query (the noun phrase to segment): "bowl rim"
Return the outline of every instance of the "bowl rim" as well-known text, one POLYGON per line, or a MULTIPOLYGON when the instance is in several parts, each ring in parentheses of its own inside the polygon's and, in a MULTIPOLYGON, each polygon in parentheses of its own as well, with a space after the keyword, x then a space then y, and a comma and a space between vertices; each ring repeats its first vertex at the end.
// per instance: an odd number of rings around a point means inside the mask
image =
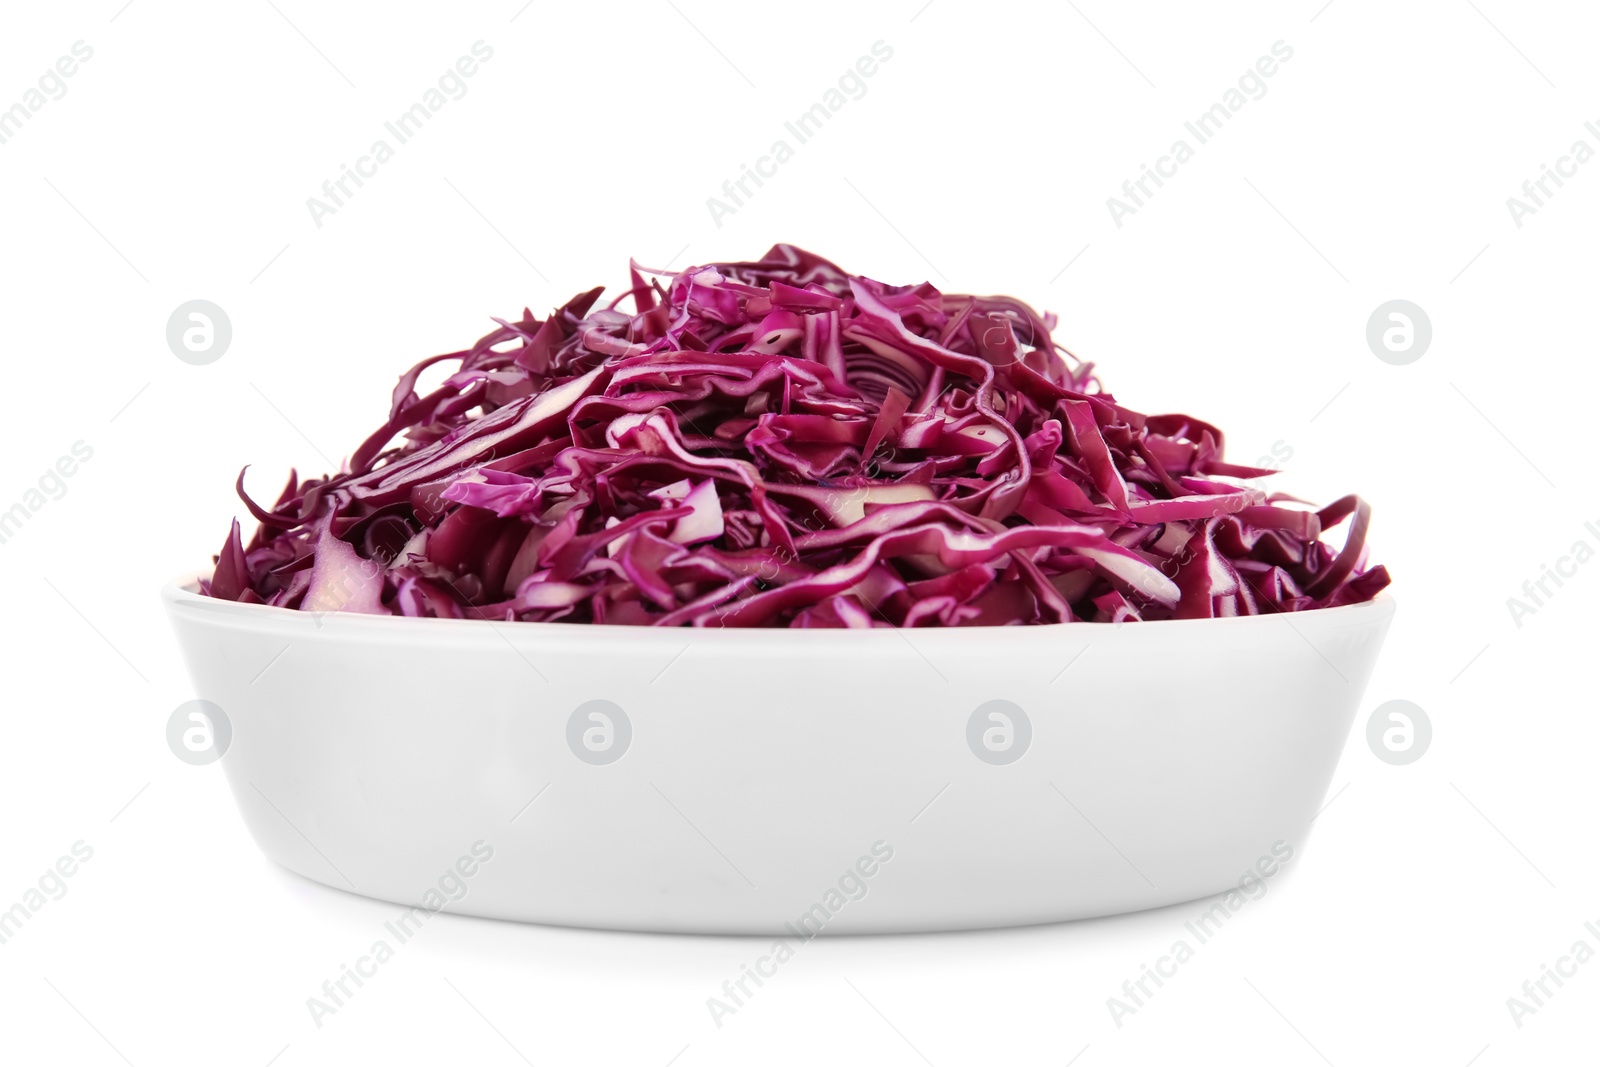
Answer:
MULTIPOLYGON (((189 572, 164 583, 159 592, 169 611, 196 611, 240 625, 253 624, 274 628, 355 633, 375 628, 392 635, 432 633, 462 636, 472 633, 523 634, 571 637, 601 633, 614 634, 616 639, 652 634, 684 636, 687 632, 725 635, 711 640, 750 640, 752 635, 789 634, 785 642, 818 641, 847 634, 854 640, 903 640, 910 631, 897 627, 874 628, 868 631, 831 628, 711 627, 647 627, 565 622, 512 622, 484 619, 454 619, 332 612, 306 612, 272 605, 221 600, 198 593, 198 582, 205 572, 189 572)), ((1055 633, 1066 630, 1082 636, 1119 631, 1170 633, 1181 628, 1206 627, 1208 633, 1217 629, 1290 625, 1293 618, 1320 623, 1375 622, 1393 615, 1397 603, 1387 590, 1368 601, 1300 612, 1192 619, 1147 620, 1134 624, 1070 622, 1011 626, 937 627, 915 628, 918 638, 948 635, 1055 633)))

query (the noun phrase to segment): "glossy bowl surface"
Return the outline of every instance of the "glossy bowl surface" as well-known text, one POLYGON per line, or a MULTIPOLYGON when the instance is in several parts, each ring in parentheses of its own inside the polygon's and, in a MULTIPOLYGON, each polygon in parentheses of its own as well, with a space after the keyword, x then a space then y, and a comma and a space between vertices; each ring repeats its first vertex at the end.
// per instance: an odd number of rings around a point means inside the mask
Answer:
POLYGON ((221 761, 246 825, 267 857, 313 880, 383 900, 503 919, 614 929, 797 936, 998 927, 1135 911, 1218 893, 1301 845, 1326 793, 1395 608, 1391 599, 1306 613, 1209 620, 931 630, 688 630, 318 614, 211 600, 179 580, 162 591, 199 697, 223 709, 233 736, 221 761))

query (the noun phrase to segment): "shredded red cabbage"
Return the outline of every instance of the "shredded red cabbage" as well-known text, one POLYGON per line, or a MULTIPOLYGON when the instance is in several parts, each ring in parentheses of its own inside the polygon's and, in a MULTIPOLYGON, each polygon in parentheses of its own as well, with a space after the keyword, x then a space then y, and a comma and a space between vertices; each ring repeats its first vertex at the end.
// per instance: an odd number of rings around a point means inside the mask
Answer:
POLYGON ((1221 430, 1188 415, 1143 415, 1119 405, 1081 361, 1050 339, 1055 320, 1010 297, 943 294, 928 283, 896 287, 855 275, 794 246, 778 245, 757 262, 709 264, 672 273, 630 266, 631 287, 598 311, 599 288, 580 294, 546 318, 504 322, 469 349, 425 359, 399 379, 386 420, 331 478, 290 479, 271 510, 238 493, 261 525, 246 548, 236 520, 203 592, 214 597, 312 611, 660 626, 915 627, 1203 618, 1304 610, 1371 600, 1390 580, 1384 567, 1365 567, 1370 507, 1354 495, 1313 511, 1294 498, 1238 483, 1274 472, 1225 462, 1221 430), (441 361, 459 365, 441 386, 419 396, 419 375, 441 361), (1354 516, 1342 548, 1322 543, 1322 531, 1354 516))

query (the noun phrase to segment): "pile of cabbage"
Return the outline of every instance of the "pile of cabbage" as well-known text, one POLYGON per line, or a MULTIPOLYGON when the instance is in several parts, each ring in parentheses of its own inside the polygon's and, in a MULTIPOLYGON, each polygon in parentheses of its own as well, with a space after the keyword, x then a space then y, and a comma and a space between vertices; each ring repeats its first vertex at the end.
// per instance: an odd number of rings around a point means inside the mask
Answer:
POLYGON ((237 490, 260 527, 245 545, 237 520, 202 591, 213 597, 307 611, 614 625, 861 628, 1141 621, 1293 612, 1370 600, 1390 581, 1385 569, 1365 566, 1369 505, 1352 495, 1320 508, 1242 483, 1273 472, 1226 462, 1218 428, 1186 415, 1144 415, 1118 404, 1084 364, 1050 339, 1055 320, 1010 297, 945 294, 926 283, 896 286, 857 276, 794 246, 778 245, 757 262, 713 263, 672 273, 631 266, 629 289, 599 309, 600 287, 579 295, 541 321, 526 311, 465 350, 427 358, 400 377, 385 422, 355 449, 337 476, 290 480, 270 510, 237 490), (440 362, 456 366, 438 387, 419 393, 419 376, 440 362), (1324 530, 1352 519, 1340 548, 1322 543, 1324 530))

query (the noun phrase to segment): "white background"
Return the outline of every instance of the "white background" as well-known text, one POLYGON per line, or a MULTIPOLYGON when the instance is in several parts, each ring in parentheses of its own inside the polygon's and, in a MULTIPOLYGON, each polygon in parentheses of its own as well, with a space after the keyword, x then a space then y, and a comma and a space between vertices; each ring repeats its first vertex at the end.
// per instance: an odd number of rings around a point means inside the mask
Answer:
POLYGON ((0 1060, 100 1064, 434 1062, 1124 1064, 1222 1060, 1296 1064, 1593 1062, 1600 961, 1589 963, 1518 1029, 1505 1002, 1600 920, 1600 867, 1595 860, 1593 613, 1600 563, 1588 563, 1519 628, 1505 602, 1600 522, 1593 475, 1595 247, 1600 161, 1585 166, 1518 228, 1505 203, 1600 119, 1595 13, 1584 5, 1451 0, 1204 4, 739 3, 728 0, 342 5, 99 0, 88 4, 8 6, 0 39, 0 107, 10 106, 80 39, 94 55, 0 151, 0 337, 6 357, 0 511, 81 439, 94 455, 0 552, 7 701, 0 753, 0 909, 12 905, 79 839, 95 853, 0 954, 0 1060), (163 724, 192 693, 155 597, 161 581, 204 565, 238 510, 231 481, 247 462, 257 496, 274 494, 289 466, 320 473, 381 421, 395 376, 422 355, 462 347, 526 304, 540 314, 582 288, 623 283, 628 256, 659 266, 756 256, 784 239, 884 280, 1018 295, 1061 316, 1060 340, 1099 364, 1108 388, 1138 411, 1184 410, 1223 425, 1239 462, 1289 447, 1283 487, 1322 502, 1355 489, 1375 503, 1374 559, 1391 567, 1400 613, 1310 843, 1285 873, 1120 1028, 1105 1002, 1167 949, 1202 906, 1002 933, 816 941, 720 1030, 704 1003, 760 946, 751 940, 619 935, 441 917, 319 1030, 304 1002, 372 942, 396 909, 299 880, 262 860, 240 826, 219 769, 184 766, 164 746, 163 724), (480 38, 495 54, 426 128, 319 229, 305 205, 480 38), (717 227, 704 203, 881 39, 894 56, 747 204, 717 227), (1294 58, 1137 213, 1115 226, 1105 204, 1280 39, 1294 58), (1434 722, 1432 749, 1409 767, 1381 763, 1364 743, 1370 710, 1396 697, 1416 701, 1434 722), (194 297, 217 302, 233 321, 232 347, 209 367, 180 363, 163 337, 171 310, 194 297), (1363 337, 1372 309, 1395 297, 1417 302, 1433 320, 1432 347, 1408 367, 1378 361, 1363 337))

